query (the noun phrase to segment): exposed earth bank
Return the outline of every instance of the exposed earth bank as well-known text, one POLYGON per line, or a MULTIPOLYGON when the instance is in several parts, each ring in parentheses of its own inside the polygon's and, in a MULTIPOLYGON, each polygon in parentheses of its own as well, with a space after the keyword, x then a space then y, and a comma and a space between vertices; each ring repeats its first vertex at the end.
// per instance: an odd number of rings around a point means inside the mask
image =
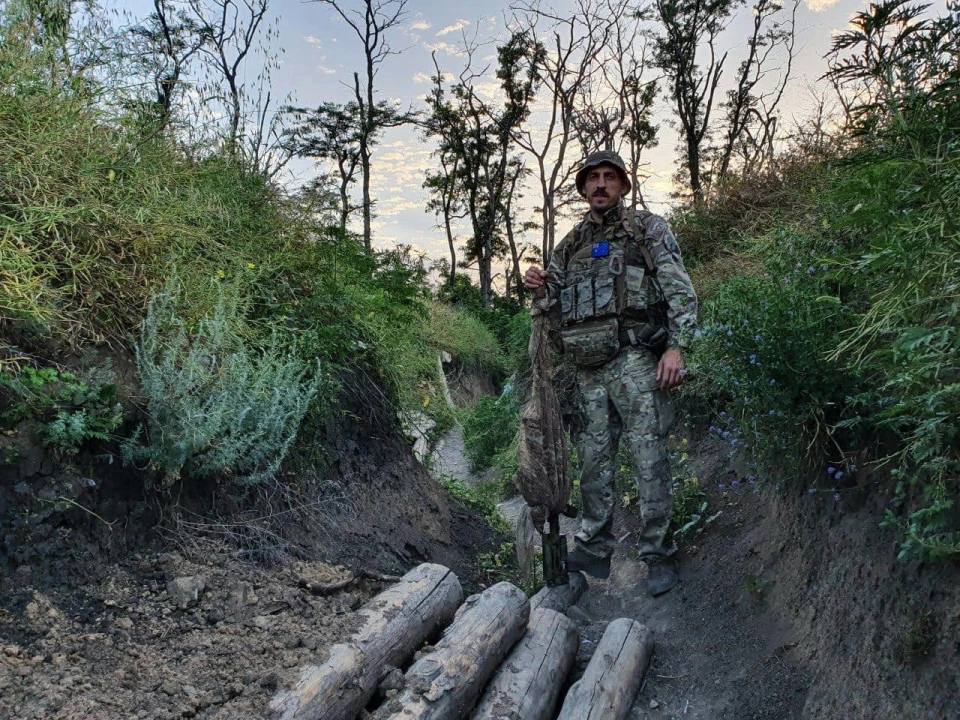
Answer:
MULTIPOLYGON (((266 504, 281 515, 244 536, 222 512, 201 516, 199 507, 184 507, 177 524, 167 519, 148 532, 136 524, 158 513, 156 503, 127 494, 121 502, 107 493, 121 475, 103 458, 79 459, 73 466, 19 465, 3 480, 4 566, 0 604, 0 716, 26 718, 260 718, 275 690, 292 685, 301 664, 325 660, 325 648, 350 634, 358 606, 408 568, 428 559, 454 568, 469 593, 481 585, 477 558, 503 542, 445 492, 415 459, 374 389, 355 379, 345 393, 343 412, 330 420, 317 439, 324 461, 298 459, 322 501, 314 509, 297 502, 266 504)), ((619 511, 616 532, 621 541, 609 581, 594 581, 571 615, 581 624, 580 672, 610 619, 633 616, 656 633, 657 651, 630 718, 641 718, 819 718, 927 718, 943 720, 960 717, 960 574, 956 566, 922 566, 897 561, 894 534, 876 527, 885 498, 880 480, 864 475, 862 487, 840 497, 748 479, 749 470, 729 458, 704 430, 704 418, 688 418, 674 432, 688 439, 690 474, 699 476, 714 521, 688 539, 681 552, 681 586, 654 600, 643 594, 645 567, 636 556, 631 534, 638 524, 635 505, 619 511)), ((448 471, 460 469, 453 440, 442 447, 448 471)))

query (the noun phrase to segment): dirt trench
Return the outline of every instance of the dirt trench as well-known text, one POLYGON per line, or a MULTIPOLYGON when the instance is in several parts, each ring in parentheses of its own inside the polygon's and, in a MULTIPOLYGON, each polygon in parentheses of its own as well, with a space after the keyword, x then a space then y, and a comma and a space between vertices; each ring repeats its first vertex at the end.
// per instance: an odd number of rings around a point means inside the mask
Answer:
MULTIPOLYGON (((882 494, 812 495, 803 487, 788 488, 754 477, 742 457, 733 457, 688 416, 675 425, 675 441, 689 446, 688 475, 699 477, 713 520, 680 545, 680 586, 660 598, 650 598, 643 589, 647 566, 639 560, 632 534, 638 529, 638 507, 618 508, 614 531, 620 541, 608 580, 590 579, 588 591, 568 614, 580 624, 581 642, 574 678, 583 671, 608 622, 621 616, 639 620, 655 631, 655 656, 629 717, 635 720, 777 720, 904 719, 955 720, 960 714, 960 574, 956 566, 921 566, 896 560, 895 535, 877 526, 886 500, 882 494)), ((522 500, 517 496, 499 506, 504 517, 515 526, 522 500)), ((570 549, 577 522, 564 522, 570 549)), ((457 446, 456 437, 448 437, 442 446, 448 450, 457 446)), ((478 478, 468 474, 461 478, 474 483, 478 478)))

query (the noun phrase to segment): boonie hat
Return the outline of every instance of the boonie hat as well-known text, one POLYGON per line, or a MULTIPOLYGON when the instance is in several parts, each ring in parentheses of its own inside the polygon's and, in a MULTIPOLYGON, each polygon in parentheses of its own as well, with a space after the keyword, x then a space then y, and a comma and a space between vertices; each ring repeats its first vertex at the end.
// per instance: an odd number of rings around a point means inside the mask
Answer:
POLYGON ((592 169, 602 164, 609 164, 615 167, 618 171, 625 186, 625 193, 629 193, 632 187, 624 161, 618 153, 608 150, 601 150, 589 154, 575 176, 575 183, 578 191, 582 196, 584 193, 584 186, 587 173, 592 169))

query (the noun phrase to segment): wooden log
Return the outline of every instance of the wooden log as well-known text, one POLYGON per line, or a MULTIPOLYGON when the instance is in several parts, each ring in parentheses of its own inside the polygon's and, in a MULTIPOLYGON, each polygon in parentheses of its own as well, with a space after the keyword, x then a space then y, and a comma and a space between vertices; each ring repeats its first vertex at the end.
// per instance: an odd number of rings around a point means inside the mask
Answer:
POLYGON ((402 577, 399 582, 373 598, 358 614, 365 616, 364 624, 346 643, 333 646, 329 652, 329 658, 321 665, 307 665, 300 668, 299 678, 294 687, 276 694, 270 704, 270 717, 277 720, 353 720, 371 698, 385 667, 399 665, 409 658, 434 632, 451 621, 463 600, 462 588, 456 577, 448 568, 433 564, 422 564, 402 577))
POLYGON ((565 699, 558 720, 621 720, 626 717, 639 689, 653 650, 652 632, 644 625, 634 620, 623 618, 613 621, 609 624, 590 661, 581 679, 572 686, 565 699))
POLYGON ((574 663, 579 643, 579 635, 574 621, 559 612, 549 609, 532 610, 526 634, 511 652, 491 682, 472 716, 472 720, 545 720, 551 718, 568 675, 574 663))
POLYGON ((522 591, 509 583, 501 582, 468 599, 438 644, 414 663, 406 674, 406 688, 403 693, 389 701, 374 714, 374 718, 400 720, 456 720, 467 717, 486 683, 495 672, 508 652, 525 633, 529 617, 529 602, 522 591))
POLYGON ((530 601, 531 610, 540 609, 549 609, 564 613, 570 606, 574 605, 587 589, 587 581, 580 571, 568 573, 568 584, 551 588, 547 587, 542 588, 530 601))

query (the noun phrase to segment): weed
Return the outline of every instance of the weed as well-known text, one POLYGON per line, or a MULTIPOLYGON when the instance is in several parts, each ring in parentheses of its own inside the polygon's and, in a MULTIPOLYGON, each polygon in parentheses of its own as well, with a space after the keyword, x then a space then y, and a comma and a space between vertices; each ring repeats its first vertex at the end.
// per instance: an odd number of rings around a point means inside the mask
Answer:
POLYGON ((440 482, 447 490, 452 495, 473 511, 483 516, 492 529, 497 533, 504 534, 510 532, 510 527, 499 511, 497 505, 504 499, 504 486, 503 482, 492 481, 478 484, 472 487, 462 480, 456 477, 448 475, 440 475, 440 482))

